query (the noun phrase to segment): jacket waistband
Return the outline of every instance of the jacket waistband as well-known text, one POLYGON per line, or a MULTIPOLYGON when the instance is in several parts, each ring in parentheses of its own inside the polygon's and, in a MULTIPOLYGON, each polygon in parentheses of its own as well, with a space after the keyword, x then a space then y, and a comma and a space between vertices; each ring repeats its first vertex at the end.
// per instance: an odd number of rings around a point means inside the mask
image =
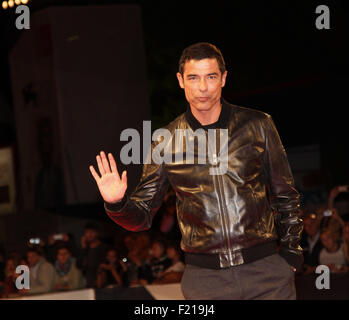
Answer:
MULTIPOLYGON (((242 263, 238 264, 243 264, 252 262, 273 254, 277 253, 277 247, 278 249, 277 241, 270 241, 265 243, 264 243, 248 248, 244 248, 240 250, 242 258, 242 263)), ((220 254, 212 254, 190 253, 185 252, 185 263, 205 268, 214 269, 222 269, 220 261, 220 254)))

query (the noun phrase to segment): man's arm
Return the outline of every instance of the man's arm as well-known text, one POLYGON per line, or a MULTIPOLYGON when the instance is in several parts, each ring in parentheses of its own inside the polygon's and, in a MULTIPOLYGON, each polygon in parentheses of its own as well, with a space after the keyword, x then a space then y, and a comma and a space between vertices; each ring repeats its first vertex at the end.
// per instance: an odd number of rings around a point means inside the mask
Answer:
MULTIPOLYGON (((152 160, 150 164, 144 164, 140 181, 134 191, 128 196, 125 194, 121 201, 114 203, 109 203, 105 201, 104 206, 109 217, 115 222, 124 228, 131 231, 140 231, 149 229, 151 226, 153 218, 160 207, 164 197, 168 189, 169 183, 162 164, 156 164, 152 160)), ((154 143, 151 148, 154 149, 154 143)))
POLYGON ((294 182, 287 156, 272 118, 268 115, 265 124, 266 154, 266 173, 269 180, 271 196, 271 206, 277 212, 275 216, 275 226, 281 242, 280 255, 284 257, 288 263, 298 270, 303 262, 303 258, 302 249, 299 244, 303 228, 303 220, 299 218, 300 208, 299 194, 294 186, 294 182))

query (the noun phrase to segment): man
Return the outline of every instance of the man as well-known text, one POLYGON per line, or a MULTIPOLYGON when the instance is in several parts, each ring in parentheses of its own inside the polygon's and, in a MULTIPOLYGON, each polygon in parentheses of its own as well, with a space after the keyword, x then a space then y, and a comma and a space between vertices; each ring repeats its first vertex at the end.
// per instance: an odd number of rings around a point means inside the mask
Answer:
POLYGON ((309 213, 303 218, 304 224, 304 232, 301 239, 300 243, 303 249, 304 262, 303 269, 303 274, 309 274, 315 271, 316 268, 319 264, 319 257, 320 253, 323 248, 320 238, 320 223, 319 219, 315 213, 309 213))
POLYGON ((86 281, 87 288, 96 287, 97 271, 100 264, 104 259, 106 254, 107 248, 105 244, 99 239, 99 229, 98 225, 92 222, 88 222, 85 226, 84 230, 84 234, 81 239, 81 250, 80 255, 77 261, 77 265, 79 269, 81 269, 86 281))
POLYGON ((42 256, 40 251, 36 248, 30 248, 27 252, 27 259, 29 267, 30 280, 29 281, 30 285, 30 289, 21 289, 20 292, 22 294, 40 294, 47 293, 53 291, 54 279, 55 272, 53 267, 51 263, 47 262, 45 258, 42 256))
POLYGON ((55 267, 55 271, 54 290, 58 291, 71 290, 76 290, 85 287, 85 280, 80 270, 77 268, 75 259, 72 255, 70 247, 66 245, 62 244, 57 248, 57 258, 54 265, 55 267))
MULTIPOLYGON (((185 254, 186 268, 181 283, 183 294, 188 299, 295 299, 294 272, 302 263, 302 250, 299 243, 303 226, 299 214, 299 194, 294 188, 294 182, 283 146, 271 117, 263 112, 230 104, 221 98, 221 93, 226 81, 227 73, 222 53, 210 43, 197 43, 184 50, 179 62, 178 80, 189 104, 186 111, 165 127, 173 135, 179 130, 184 130, 189 139, 194 131, 199 130, 208 144, 210 162, 194 164, 177 159, 178 154, 194 153, 194 159, 202 158, 202 153, 196 145, 193 151, 187 142, 184 146, 171 148, 172 162, 161 163, 153 158, 150 164, 144 164, 141 180, 131 195, 126 195, 127 183, 126 170, 119 176, 113 155, 108 154, 109 162, 103 150, 96 158, 101 177, 91 165, 90 170, 104 199, 106 212, 115 222, 129 230, 136 231, 148 229, 169 185, 175 190, 177 198, 177 213, 179 225, 182 234, 181 247, 185 254), (228 144, 218 152, 216 146, 212 147, 212 129, 218 138, 228 132, 228 144), (280 256, 277 252, 277 240, 280 240, 280 256), (225 149, 227 156, 222 158, 225 149)), ((153 152, 159 143, 156 139, 150 147, 153 152)))

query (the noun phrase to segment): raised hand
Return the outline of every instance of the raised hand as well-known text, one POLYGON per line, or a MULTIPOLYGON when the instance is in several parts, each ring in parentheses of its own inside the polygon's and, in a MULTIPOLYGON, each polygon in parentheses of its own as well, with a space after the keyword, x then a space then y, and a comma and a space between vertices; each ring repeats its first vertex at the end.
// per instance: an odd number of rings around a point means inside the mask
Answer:
POLYGON ((104 151, 101 151, 99 155, 96 156, 98 166, 101 176, 99 176, 92 165, 89 166, 90 171, 96 182, 99 189, 101 195, 106 202, 114 203, 120 201, 123 197, 126 191, 127 187, 127 174, 126 170, 123 171, 121 179, 117 169, 116 163, 111 153, 108 154, 109 162, 104 151))

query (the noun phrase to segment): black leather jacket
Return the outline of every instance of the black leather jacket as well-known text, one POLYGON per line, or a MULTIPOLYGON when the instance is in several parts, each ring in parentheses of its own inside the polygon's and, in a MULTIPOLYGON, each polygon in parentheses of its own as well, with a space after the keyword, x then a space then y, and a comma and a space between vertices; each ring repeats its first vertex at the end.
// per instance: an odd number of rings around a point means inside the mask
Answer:
MULTIPOLYGON (((304 222, 299 218, 299 195, 294 187, 294 183, 285 151, 270 115, 259 111, 231 104, 222 99, 222 109, 219 119, 215 124, 204 127, 207 136, 207 129, 212 128, 228 129, 228 167, 224 174, 211 175, 208 169, 216 166, 208 161, 204 164, 188 164, 177 161, 160 164, 144 164, 140 182, 130 196, 126 195, 119 203, 103 203, 107 213, 114 222, 131 231, 141 231, 151 227, 153 217, 159 208, 169 185, 175 190, 177 198, 177 217, 182 236, 181 247, 184 252, 193 253, 218 254, 221 268, 238 265, 247 262, 242 251, 247 252, 251 248, 255 248, 254 252, 259 252, 259 257, 263 256, 263 244, 278 240, 280 244, 280 254, 292 265, 299 268, 303 258, 299 243, 304 222)), ((166 126, 173 138, 176 129, 184 129, 195 130, 203 127, 192 114, 188 106, 188 110, 166 126)), ((172 146, 172 153, 180 152, 174 142, 172 146)), ((196 158, 198 150, 196 143, 194 151, 196 158)), ((158 141, 152 143, 153 150, 158 141)), ((184 155, 186 151, 186 145, 184 145, 184 155)))

